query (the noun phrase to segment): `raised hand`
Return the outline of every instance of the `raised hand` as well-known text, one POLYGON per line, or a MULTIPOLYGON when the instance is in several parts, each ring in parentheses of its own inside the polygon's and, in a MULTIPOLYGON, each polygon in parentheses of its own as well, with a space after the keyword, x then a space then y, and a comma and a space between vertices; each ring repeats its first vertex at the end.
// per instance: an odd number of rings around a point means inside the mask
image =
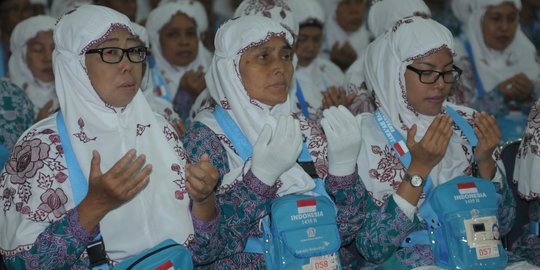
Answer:
POLYGON ((478 140, 478 144, 474 153, 475 159, 478 165, 480 177, 487 179, 491 179, 495 172, 495 161, 492 157, 494 151, 500 142, 501 134, 495 117, 484 112, 474 114, 474 121, 475 125, 474 130, 478 140))
POLYGON ((353 101, 357 94, 353 93, 347 94, 343 87, 338 87, 332 86, 327 89, 327 91, 323 92, 322 93, 323 97, 322 104, 323 109, 326 109, 335 106, 344 105, 342 106, 348 107, 353 101))
POLYGON ((450 117, 445 115, 439 115, 432 122, 422 139, 418 142, 415 141, 414 136, 416 135, 417 129, 416 125, 414 125, 408 130, 407 137, 407 146, 410 151, 412 159, 409 169, 413 169, 424 177, 428 175, 432 168, 436 166, 441 161, 445 154, 453 131, 452 128, 452 121, 450 117))
POLYGON ((191 200, 193 201, 192 212, 198 219, 208 221, 214 219, 217 214, 215 207, 215 202, 214 191, 216 187, 219 176, 217 169, 212 165, 207 154, 203 154, 197 164, 188 164, 186 174, 187 179, 186 188, 191 200))
POLYGON ((347 42, 340 47, 338 43, 337 42, 333 44, 331 51, 330 57, 332 62, 339 66, 342 70, 346 70, 356 59, 357 58, 357 54, 353 47, 351 46, 349 42, 347 42))
POLYGON ((274 131, 274 133, 269 125, 265 125, 253 147, 252 166, 252 170, 253 174, 267 185, 272 186, 281 174, 293 167, 302 149, 302 137, 299 126, 299 122, 291 116, 280 116, 274 131))
POLYGON ((502 82, 498 85, 505 99, 505 100, 509 101, 513 100, 520 101, 526 101, 531 100, 534 86, 532 82, 524 73, 519 73, 502 82))
POLYGON ((89 231, 109 212, 127 202, 136 196, 149 182, 149 176, 152 170, 152 165, 146 163, 145 155, 136 156, 136 151, 133 149, 127 152, 121 159, 116 162, 114 166, 105 173, 102 173, 100 165, 101 161, 100 155, 98 151, 93 151, 93 157, 91 161, 91 165, 89 179, 89 186, 88 193, 79 206, 80 221, 82 226, 89 231))
POLYGON ((179 88, 187 91, 191 96, 196 97, 203 91, 206 86, 204 76, 205 74, 202 66, 199 66, 197 70, 190 70, 185 73, 182 77, 179 84, 179 88))
POLYGON ((325 133, 328 143, 328 151, 329 173, 335 176, 344 176, 352 174, 355 170, 361 143, 360 128, 356 118, 352 115, 348 109, 342 106, 337 107, 333 107, 323 111, 324 118, 320 121, 325 133))

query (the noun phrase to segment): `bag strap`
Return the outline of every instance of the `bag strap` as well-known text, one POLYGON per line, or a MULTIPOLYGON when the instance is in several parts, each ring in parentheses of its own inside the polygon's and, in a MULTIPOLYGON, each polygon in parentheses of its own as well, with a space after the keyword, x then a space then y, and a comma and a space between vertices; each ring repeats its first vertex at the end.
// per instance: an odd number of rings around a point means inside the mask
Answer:
POLYGON ((151 73, 153 85, 153 90, 156 95, 170 102, 172 102, 172 98, 169 94, 167 89, 167 85, 165 82, 165 80, 159 71, 156 66, 156 62, 154 57, 150 56, 148 59, 148 63, 150 68, 149 70, 151 73))
MULTIPOLYGON (((63 148, 72 189, 74 204, 76 207, 82 201, 88 192, 88 184, 80 167, 68 136, 62 113, 58 111, 56 118, 57 127, 61 143, 63 148)), ((88 244, 86 249, 90 262, 91 270, 109 270, 110 268, 101 234, 98 234, 94 239, 92 243, 88 244)))
POLYGON ((306 118, 310 119, 310 115, 307 107, 308 107, 303 94, 303 91, 299 82, 297 78, 296 80, 296 96, 300 106, 301 110, 303 114, 306 118))
POLYGON ((477 92, 478 97, 480 97, 484 96, 485 92, 485 90, 483 84, 481 80, 474 60, 474 56, 470 42, 469 42, 464 34, 463 33, 460 37, 460 38, 464 44, 465 49, 470 59, 472 71, 473 71, 475 80, 475 84, 477 92))

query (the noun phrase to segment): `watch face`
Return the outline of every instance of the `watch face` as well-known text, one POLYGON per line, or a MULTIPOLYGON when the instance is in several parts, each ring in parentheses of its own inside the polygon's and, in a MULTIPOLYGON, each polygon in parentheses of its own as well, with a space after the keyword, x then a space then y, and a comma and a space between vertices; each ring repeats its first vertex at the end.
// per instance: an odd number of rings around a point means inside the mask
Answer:
POLYGON ((411 177, 411 181, 410 181, 412 186, 417 187, 423 186, 422 185, 423 180, 420 176, 416 175, 414 175, 411 177))

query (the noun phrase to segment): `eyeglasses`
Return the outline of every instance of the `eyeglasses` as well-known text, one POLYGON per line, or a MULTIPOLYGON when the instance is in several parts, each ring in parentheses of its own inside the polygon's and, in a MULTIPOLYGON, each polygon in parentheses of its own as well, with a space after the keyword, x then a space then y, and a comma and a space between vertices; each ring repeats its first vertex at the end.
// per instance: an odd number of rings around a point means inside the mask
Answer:
POLYGON ((126 54, 130 62, 135 63, 140 63, 145 61, 148 53, 146 47, 142 46, 135 47, 124 49, 116 47, 109 47, 96 49, 92 49, 88 50, 85 54, 99 54, 103 62, 111 64, 115 64, 121 62, 123 58, 124 54, 126 54))
POLYGON ((453 64, 453 70, 445 71, 441 72, 433 70, 420 70, 408 65, 407 68, 412 71, 419 75, 420 81, 425 84, 433 84, 442 76, 444 83, 450 84, 458 81, 462 72, 463 71, 453 64))

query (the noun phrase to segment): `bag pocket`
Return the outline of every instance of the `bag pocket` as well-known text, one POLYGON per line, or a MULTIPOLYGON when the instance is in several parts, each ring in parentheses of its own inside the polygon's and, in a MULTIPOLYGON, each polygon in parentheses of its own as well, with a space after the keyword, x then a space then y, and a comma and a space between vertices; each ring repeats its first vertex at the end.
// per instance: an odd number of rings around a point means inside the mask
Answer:
POLYGON ((189 270, 194 269, 190 252, 183 246, 170 239, 169 239, 162 242, 156 246, 116 265, 112 270, 163 270, 174 269, 189 270))

